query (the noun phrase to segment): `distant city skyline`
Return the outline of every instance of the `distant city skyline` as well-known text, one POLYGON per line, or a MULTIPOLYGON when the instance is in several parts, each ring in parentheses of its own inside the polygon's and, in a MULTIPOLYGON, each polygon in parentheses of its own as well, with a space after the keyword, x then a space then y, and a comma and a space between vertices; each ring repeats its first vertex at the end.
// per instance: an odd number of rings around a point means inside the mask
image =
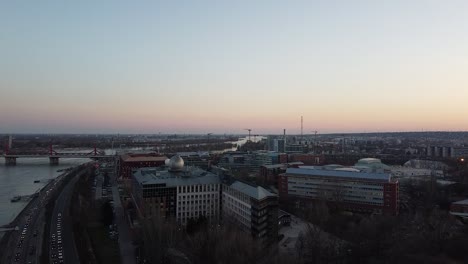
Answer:
POLYGON ((468 131, 468 95, 468 1, 356 1, 197 1, 184 3, 151 1, 134 2, 120 1, 82 1, 74 2, 46 1, 34 2, 4 1, 0 5, 0 133, 149 133, 188 134, 192 133, 245 134, 244 128, 252 128, 252 134, 281 134, 284 128, 291 134, 300 134, 300 117, 304 115, 304 135, 316 130, 320 133, 419 131, 468 131))

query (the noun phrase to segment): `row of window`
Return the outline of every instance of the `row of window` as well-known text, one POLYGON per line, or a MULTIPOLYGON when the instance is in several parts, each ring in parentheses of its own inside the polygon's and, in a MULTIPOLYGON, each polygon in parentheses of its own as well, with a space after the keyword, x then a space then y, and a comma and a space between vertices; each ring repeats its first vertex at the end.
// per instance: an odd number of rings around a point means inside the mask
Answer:
POLYGON ((184 193, 203 192, 218 191, 220 190, 219 186, 220 188, 219 184, 211 184, 209 185, 197 185, 179 186, 177 188, 177 192, 180 193, 184 193))
POLYGON ((195 206, 184 206, 178 207, 178 211, 192 211, 196 210, 209 209, 211 208, 213 211, 216 207, 213 205, 197 205, 195 206))
POLYGON ((233 189, 228 186, 223 186, 223 193, 226 193, 230 195, 235 197, 235 198, 240 200, 246 203, 249 203, 250 201, 250 197, 244 193, 241 192, 237 190, 233 189))
POLYGON ((358 190, 344 190, 338 187, 334 186, 323 186, 318 188, 314 187, 295 186, 291 186, 291 190, 297 189, 302 190, 309 190, 315 192, 320 192, 324 193, 329 192, 342 194, 346 195, 351 194, 358 194, 370 196, 374 196, 383 197, 383 192, 374 192, 358 190), (327 187, 331 187, 332 188, 327 188, 327 187))
MULTIPOLYGON (((192 204, 192 205, 195 204, 209 204, 212 202, 209 200, 193 200, 191 201, 180 201, 178 202, 178 206, 184 205, 187 204, 187 205, 192 204)), ((214 201, 215 205, 217 202, 218 201, 214 201)))
POLYGON ((363 181, 356 179, 357 180, 347 179, 338 180, 334 179, 335 180, 329 179, 325 179, 322 177, 317 178, 313 178, 307 177, 309 178, 299 177, 288 177, 288 183, 293 183, 293 184, 298 182, 302 183, 303 182, 315 182, 322 183, 326 182, 333 183, 343 183, 353 185, 360 185, 379 186, 383 186, 383 184, 381 183, 377 183, 369 181, 363 181))
MULTIPOLYGON (((374 197, 370 197, 354 195, 345 195, 342 197, 343 201, 353 202, 352 203, 366 204, 379 205, 383 205, 383 198, 374 197)), ((307 192, 292 190, 289 191, 297 195, 307 196, 315 198, 319 197, 318 193, 316 192, 307 192)), ((329 193, 323 192, 325 193, 320 193, 320 198, 332 201, 340 198, 335 195, 329 193)))
POLYGON ((212 218, 210 217, 215 216, 215 212, 213 211, 202 211, 198 212, 180 212, 177 214, 177 218, 182 220, 184 222, 189 218, 197 217, 201 216, 205 216, 208 218, 212 218))
POLYGON ((308 185, 311 186, 335 186, 340 188, 353 189, 374 190, 378 191, 382 191, 384 186, 380 186, 372 187, 366 184, 364 185, 361 183, 358 184, 354 183, 348 183, 328 182, 322 182, 324 181, 318 182, 312 182, 314 183, 308 182, 304 182, 298 181, 300 182, 292 181, 288 181, 288 184, 308 185), (354 186, 356 185, 361 185, 359 186, 354 186))
POLYGON ((183 201, 184 200, 193 200, 210 199, 214 199, 218 198, 218 194, 217 193, 215 194, 200 194, 184 195, 180 195, 179 194, 178 199, 183 201))

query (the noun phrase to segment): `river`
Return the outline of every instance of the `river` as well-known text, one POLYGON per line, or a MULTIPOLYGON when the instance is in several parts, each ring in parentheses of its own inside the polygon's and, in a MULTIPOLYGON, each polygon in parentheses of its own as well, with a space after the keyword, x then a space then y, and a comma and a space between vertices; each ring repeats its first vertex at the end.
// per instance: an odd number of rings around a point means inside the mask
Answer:
MULTIPOLYGON (((0 226, 10 223, 25 206, 27 201, 22 200, 18 202, 10 202, 11 198, 18 195, 30 195, 46 185, 48 181, 54 178, 64 172, 57 172, 57 170, 61 170, 82 164, 91 160, 88 159, 74 159, 60 158, 59 165, 49 166, 49 158, 23 158, 17 159, 17 164, 14 166, 5 166, 3 158, 0 158, 0 226), (35 180, 39 180, 39 183, 34 183, 35 180)), ((224 151, 236 150, 237 146, 243 145, 247 141, 247 137, 233 142, 228 142, 236 145, 231 149, 227 149, 224 151)), ((254 138, 252 135, 251 141, 258 141, 264 138, 260 136, 254 138)), ((105 150, 107 155, 115 154, 115 150, 105 150)), ((91 150, 79 150, 79 152, 87 153, 91 150)))
POLYGON ((70 159, 64 158, 60 159, 60 164, 55 166, 49 166, 49 158, 27 158, 17 159, 17 164, 14 166, 5 166, 3 158, 0 158, 0 226, 10 223, 25 206, 28 202, 23 200, 16 202, 11 202, 10 199, 15 196, 20 195, 30 195, 46 185, 49 180, 53 179, 62 173, 57 171, 78 165, 89 161, 89 159, 70 159), (34 183, 35 180, 39 180, 39 183, 34 183))

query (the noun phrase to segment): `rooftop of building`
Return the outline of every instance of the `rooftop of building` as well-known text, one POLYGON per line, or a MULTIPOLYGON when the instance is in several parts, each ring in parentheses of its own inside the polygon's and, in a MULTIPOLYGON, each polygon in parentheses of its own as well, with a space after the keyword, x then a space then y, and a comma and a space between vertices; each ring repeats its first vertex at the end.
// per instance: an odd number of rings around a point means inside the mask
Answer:
POLYGON ((290 214, 285 211, 281 210, 278 210, 278 218, 282 217, 283 216, 292 216, 290 214))
POLYGON ((270 192, 262 187, 259 186, 255 187, 245 183, 238 181, 236 181, 230 185, 230 188, 234 189, 247 195, 252 198, 256 199, 257 200, 261 200, 268 197, 276 197, 277 195, 270 192))
POLYGON ((122 155, 121 158, 123 162, 163 162, 168 158, 165 156, 160 156, 153 154, 125 154, 127 155, 122 155))
POLYGON ((184 161, 178 154, 169 159, 165 160, 166 168, 141 168, 133 172, 133 176, 137 182, 143 185, 161 184, 165 184, 166 187, 170 187, 192 185, 196 185, 215 184, 221 182, 219 176, 215 174, 196 167, 184 167, 184 161))
POLYGON ((178 155, 182 157, 199 157, 210 156, 209 152, 205 152, 199 151, 197 152, 177 152, 177 156, 178 155))
POLYGON ((373 180, 389 182, 391 179, 391 173, 379 173, 367 172, 355 170, 331 169, 327 169, 321 166, 316 166, 311 168, 310 167, 290 168, 286 169, 286 175, 289 174, 297 175, 312 176, 332 177, 341 178, 360 179, 365 180, 373 180))
POLYGON ((376 169, 389 170, 390 168, 389 166, 382 163, 380 159, 372 158, 365 158, 358 160, 358 161, 355 165, 355 167, 367 167, 371 169, 376 169))
POLYGON ((221 182, 219 176, 215 174, 209 172, 195 167, 186 167, 181 171, 171 171, 166 169, 150 168, 142 168, 134 171, 133 176, 137 182, 143 185, 156 184, 165 184, 166 187, 170 187, 192 185, 196 185, 215 184, 221 182))
POLYGON ((283 168, 287 166, 284 164, 272 164, 270 165, 262 165, 262 167, 264 167, 268 169, 270 169, 283 168))
POLYGON ((264 167, 268 169, 285 168, 288 166, 292 166, 299 165, 297 166, 304 165, 304 163, 302 162, 290 162, 288 163, 275 164, 267 165, 261 165, 264 167))
POLYGON ((464 199, 466 200, 456 201, 458 202, 454 202, 451 204, 462 205, 468 205, 468 199, 464 199))

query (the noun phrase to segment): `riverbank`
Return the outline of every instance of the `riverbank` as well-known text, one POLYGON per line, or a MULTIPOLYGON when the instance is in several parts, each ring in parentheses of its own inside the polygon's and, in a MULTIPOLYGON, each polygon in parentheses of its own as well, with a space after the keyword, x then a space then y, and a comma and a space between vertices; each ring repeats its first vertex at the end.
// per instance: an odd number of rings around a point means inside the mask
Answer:
MULTIPOLYGON (((61 180, 68 178, 69 175, 72 175, 79 171, 82 166, 77 166, 71 170, 61 174, 41 188, 37 196, 34 196, 9 224, 4 225, 3 227, 10 228, 18 227, 23 228, 26 223, 31 224, 27 235, 24 239, 23 248, 29 248, 28 243, 32 247, 36 248, 36 257, 41 249, 36 247, 42 243, 36 243, 41 238, 35 239, 36 235, 32 236, 33 229, 36 233, 43 234, 42 230, 44 227, 43 223, 39 223, 37 219, 42 219, 42 221, 48 221, 42 217, 45 205, 54 201, 54 189, 60 189, 61 182, 67 182, 61 180)), ((19 240, 19 232, 7 231, 1 239, 0 242, 0 248, 2 248, 0 263, 8 263, 11 261, 12 255, 16 248, 17 244, 16 244, 19 240)), ((22 256, 25 260, 32 257, 26 253, 22 256)), ((18 252, 25 252, 21 250, 18 252)))
MULTIPOLYGON (((8 224, 1 226, 0 227, 5 228, 9 228, 14 227, 16 226, 19 219, 23 217, 26 211, 30 209, 32 203, 33 204, 38 198, 38 196, 34 196, 32 197, 31 197, 25 206, 17 216, 8 224)), ((41 188, 40 187, 39 193, 41 193, 43 189, 49 188, 51 184, 52 184, 57 180, 65 175, 69 173, 70 172, 64 172, 64 173, 56 177, 55 179, 51 180, 45 185, 41 188)))

